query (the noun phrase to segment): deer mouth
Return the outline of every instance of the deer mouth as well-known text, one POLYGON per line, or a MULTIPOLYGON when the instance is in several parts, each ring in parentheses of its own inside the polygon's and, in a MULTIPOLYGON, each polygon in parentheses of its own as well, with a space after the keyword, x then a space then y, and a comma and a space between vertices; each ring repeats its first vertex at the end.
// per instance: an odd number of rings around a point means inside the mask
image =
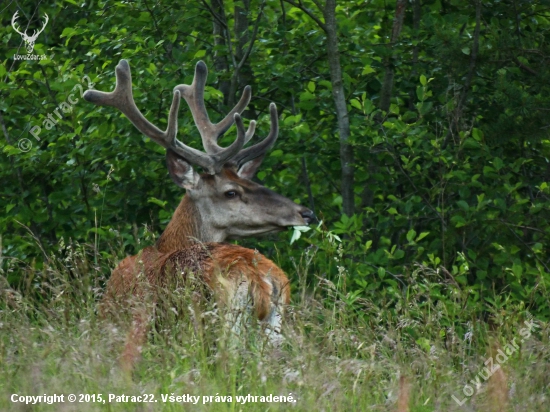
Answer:
POLYGON ((308 225, 314 223, 318 223, 318 220, 316 216, 312 210, 311 210, 308 209, 301 212, 300 213, 300 214, 306 225, 308 225))
POLYGON ((249 227, 241 230, 233 228, 228 235, 228 239, 233 240, 238 240, 247 238, 252 237, 259 237, 268 235, 280 232, 288 228, 285 226, 272 226, 270 227, 265 227, 251 228, 249 227))

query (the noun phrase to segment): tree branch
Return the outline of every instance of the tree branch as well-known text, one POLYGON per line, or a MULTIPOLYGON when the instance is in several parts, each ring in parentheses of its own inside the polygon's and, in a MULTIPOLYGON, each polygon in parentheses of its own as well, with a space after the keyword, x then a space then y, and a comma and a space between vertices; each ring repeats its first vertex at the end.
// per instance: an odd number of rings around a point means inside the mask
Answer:
MULTIPOLYGON (((456 108, 457 122, 461 115, 462 108, 467 98, 471 84, 474 75, 479 47, 480 19, 481 21, 481 0, 476 0, 476 22, 471 53, 470 58, 470 62, 468 74, 456 108)), ((442 144, 442 150, 446 148, 452 136, 452 125, 450 125, 446 136, 442 144)))
POLYGON ((237 67, 237 70, 240 70, 243 66, 248 58, 254 45, 258 30, 260 21, 263 14, 263 10, 265 6, 266 0, 263 0, 255 23, 251 39, 250 39, 248 47, 237 67))
POLYGON ((218 22, 224 29, 227 29, 227 25, 225 21, 214 11, 206 1, 207 0, 200 0, 203 5, 207 8, 210 13, 218 22))
POLYGON ((326 24, 321 21, 311 10, 304 6, 301 0, 297 3, 293 0, 284 0, 284 1, 297 8, 298 8, 308 15, 311 19, 315 21, 322 30, 326 32, 327 28, 326 24))
MULTIPOLYGON (((394 70, 392 61, 393 59, 393 50, 384 62, 385 70, 385 74, 380 95, 380 101, 379 106, 382 111, 388 112, 390 107, 393 87, 394 79, 394 70)), ((402 28, 407 2, 406 0, 397 0, 395 14, 392 27, 391 42, 386 46, 391 50, 392 50, 400 35, 402 28)))
POLYGON ((343 213, 349 216, 353 215, 355 210, 354 175, 355 171, 354 158, 354 150, 349 141, 351 133, 343 79, 339 52, 338 31, 336 16, 336 0, 326 0, 324 12, 325 25, 325 29, 327 37, 327 57, 329 65, 332 87, 332 94, 336 110, 338 126, 340 149, 340 161, 342 170, 341 185, 341 189, 343 213))

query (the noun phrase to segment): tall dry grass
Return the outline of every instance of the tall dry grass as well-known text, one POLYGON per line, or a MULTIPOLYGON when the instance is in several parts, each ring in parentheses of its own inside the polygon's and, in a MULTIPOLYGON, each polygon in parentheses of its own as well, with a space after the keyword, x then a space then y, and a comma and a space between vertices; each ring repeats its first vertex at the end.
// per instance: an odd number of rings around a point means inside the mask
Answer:
MULTIPOLYGON (((92 259, 86 246, 65 245, 39 270, 30 265, 23 271, 13 262, 4 262, 0 279, 0 411, 125 411, 181 411, 265 411, 290 410, 302 411, 485 411, 488 403, 498 404, 499 411, 548 411, 550 378, 549 367, 548 326, 540 322, 537 330, 507 362, 501 374, 496 374, 460 406, 451 397, 464 398, 463 389, 484 366, 489 339, 494 339, 503 345, 515 337, 524 313, 510 310, 503 319, 493 319, 492 330, 467 311, 459 312, 465 303, 457 298, 456 307, 445 306, 439 301, 432 301, 412 285, 401 301, 388 308, 374 298, 355 300, 351 306, 343 291, 353 289, 345 278, 332 282, 309 272, 308 258, 289 276, 296 281, 292 304, 285 315, 284 344, 280 349, 269 348, 259 326, 251 321, 236 346, 227 345, 222 334, 223 310, 212 301, 199 301, 184 288, 166 292, 166 301, 157 308, 160 321, 152 323, 147 346, 142 349, 142 359, 130 380, 119 369, 119 358, 127 332, 123 322, 107 322, 99 320, 96 310, 109 269, 116 263, 106 258, 92 259), (12 395, 100 394, 106 400, 110 394, 131 395, 152 394, 157 403, 71 403, 31 406, 9 401, 12 395), (232 402, 198 404, 162 402, 161 395, 232 396, 232 402), (285 403, 236 403, 236 396, 291 395, 297 402, 285 403), (14 275, 15 269, 22 275, 17 287, 10 287, 5 278, 14 275), (465 325, 471 332, 463 337, 456 332, 456 324, 465 325)), ((435 275, 424 268, 417 275, 420 280, 435 275)))

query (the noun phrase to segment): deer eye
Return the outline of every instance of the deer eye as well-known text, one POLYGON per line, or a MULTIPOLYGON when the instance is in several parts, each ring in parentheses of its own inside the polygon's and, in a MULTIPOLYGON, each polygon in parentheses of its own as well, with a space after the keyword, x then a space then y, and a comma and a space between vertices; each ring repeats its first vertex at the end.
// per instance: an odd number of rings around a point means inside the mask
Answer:
POLYGON ((225 193, 225 197, 229 199, 233 199, 234 198, 237 196, 237 192, 235 191, 228 191, 226 192, 225 193))

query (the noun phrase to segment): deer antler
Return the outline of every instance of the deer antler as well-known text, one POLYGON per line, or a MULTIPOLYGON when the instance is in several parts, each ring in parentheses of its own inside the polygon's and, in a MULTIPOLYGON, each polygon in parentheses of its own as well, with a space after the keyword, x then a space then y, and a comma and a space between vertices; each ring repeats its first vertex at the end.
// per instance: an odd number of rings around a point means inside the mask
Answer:
MULTIPOLYGON (((237 127, 239 133, 244 132, 244 128, 239 114, 237 121, 237 114, 242 113, 248 104, 251 98, 251 87, 246 85, 241 98, 237 104, 227 115, 223 120, 216 124, 211 123, 204 102, 204 92, 208 71, 206 65, 203 61, 199 61, 196 65, 194 78, 192 85, 178 85, 173 89, 180 91, 182 96, 186 101, 191 111, 197 127, 201 135, 203 145, 207 153, 212 154, 217 153, 223 149, 216 143, 219 139, 231 126, 235 119, 237 127)), ((278 133, 278 120, 276 107, 273 103, 270 105, 271 119, 271 129, 268 137, 261 142, 253 146, 239 152, 234 158, 228 159, 236 163, 237 166, 261 156, 273 145, 276 140, 278 133)), ((245 144, 252 138, 255 132, 256 122, 252 120, 245 134, 245 144)))
POLYGON ((175 152, 191 163, 200 166, 211 174, 218 173, 227 162, 234 162, 238 166, 264 155, 276 140, 278 132, 278 119, 275 104, 270 104, 271 120, 271 129, 269 134, 262 142, 241 151, 243 145, 253 137, 255 131, 256 121, 251 121, 246 132, 240 114, 247 106, 251 97, 251 90, 249 86, 245 87, 242 97, 237 104, 227 115, 223 120, 216 124, 211 123, 204 103, 204 91, 207 75, 207 68, 204 62, 200 61, 196 65, 194 78, 191 85, 180 84, 174 88, 174 96, 168 118, 168 128, 163 132, 144 117, 135 104, 132 91, 130 66, 126 60, 121 60, 116 69, 116 83, 115 90, 109 93, 92 90, 85 91, 84 99, 94 104, 115 107, 125 114, 138 130, 162 146, 175 152), (181 142, 176 138, 177 130, 177 115, 181 96, 185 99, 189 106, 196 125, 201 135, 205 153, 190 147, 181 142), (237 138, 230 146, 223 148, 217 144, 218 139, 230 128, 234 121, 237 127, 237 138))
POLYGON ((27 34, 25 33, 27 32, 23 33, 17 29, 15 22, 19 16, 18 15, 19 11, 15 11, 17 12, 13 15, 11 23, 13 28, 16 32, 22 36, 24 36, 27 34))
POLYGON ((135 104, 132 91, 130 66, 126 60, 121 60, 116 69, 116 86, 113 92, 107 93, 88 89, 84 95, 84 99, 94 104, 115 107, 125 114, 138 130, 151 139, 167 149, 171 149, 191 163, 202 167, 211 174, 219 172, 226 160, 237 154, 244 144, 244 136, 239 136, 231 145, 215 155, 208 155, 186 145, 176 138, 177 130, 177 115, 180 99, 180 92, 175 90, 171 107, 168 118, 168 128, 163 132, 144 117, 135 104))
POLYGON ((49 18, 47 14, 45 12, 45 20, 41 29, 37 30, 34 30, 33 35, 29 37, 31 41, 35 41, 40 33, 44 30, 46 26, 49 21, 49 18))
MULTIPOLYGON (((186 101, 190 109, 197 127, 201 136, 204 148, 208 154, 218 153, 222 149, 217 143, 218 139, 230 128, 234 121, 234 115, 242 112, 248 104, 251 98, 251 90, 250 86, 246 86, 240 99, 236 106, 229 112, 223 120, 216 124, 211 123, 205 107, 204 98, 204 92, 208 71, 206 65, 203 61, 199 61, 196 65, 194 78, 191 85, 182 84, 175 87, 173 91, 179 91, 181 95, 186 101)), ((252 121, 249 127, 249 132, 253 133, 256 122, 252 121)))
POLYGON ((276 105, 272 102, 270 105, 270 131, 267 137, 260 142, 239 152, 232 160, 234 162, 239 166, 249 161, 265 155, 265 154, 274 144, 278 136, 278 117, 276 105))

